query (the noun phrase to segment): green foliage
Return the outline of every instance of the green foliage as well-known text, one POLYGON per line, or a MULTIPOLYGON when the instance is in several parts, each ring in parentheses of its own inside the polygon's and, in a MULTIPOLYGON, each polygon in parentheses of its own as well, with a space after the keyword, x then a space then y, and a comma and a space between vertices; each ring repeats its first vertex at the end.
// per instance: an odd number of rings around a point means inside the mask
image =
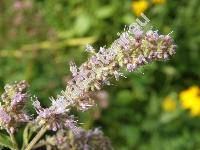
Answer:
POLYGON ((2 133, 0 133, 0 146, 5 147, 12 149, 16 149, 15 148, 12 143, 9 136, 2 133))
MULTIPOLYGON (((172 31, 178 46, 177 53, 174 58, 166 62, 160 62, 152 64, 133 73, 125 75, 129 77, 118 82, 113 81, 113 85, 104 88, 109 94, 109 106, 105 109, 98 107, 97 111, 93 110, 83 115, 79 114, 82 117, 80 121, 84 123, 83 127, 90 128, 96 126, 100 126, 107 136, 111 138, 112 143, 115 149, 124 150, 136 149, 141 150, 151 149, 154 150, 195 150, 200 149, 200 130, 199 125, 200 121, 199 117, 191 117, 188 112, 183 111, 179 103, 178 93, 182 90, 193 85, 200 85, 200 19, 200 0, 168 0, 163 4, 158 4, 150 5, 145 14, 151 21, 149 25, 163 33, 167 34, 172 31), (162 108, 163 99, 172 93, 176 93, 173 99, 178 103, 175 112, 165 112, 162 108), (94 115, 98 113, 98 118, 94 115)), ((31 7, 27 9, 14 10, 13 5, 14 1, 10 0, 0 0, 0 92, 5 83, 17 81, 24 79, 28 80, 31 86, 31 93, 37 95, 44 105, 48 106, 50 102, 47 97, 54 96, 65 87, 66 82, 70 77, 67 63, 71 60, 75 60, 78 65, 86 60, 87 55, 83 50, 84 45, 90 43, 97 47, 110 44, 117 37, 116 33, 123 30, 124 25, 127 25, 135 21, 135 17, 131 7, 131 0, 122 1, 116 0, 107 1, 105 0, 37 0, 31 1, 31 7)), ((0 144, 12 148, 11 142, 7 136, 0 132, 0 144)), ((26 145, 28 137, 28 132, 32 130, 27 127, 24 131, 24 135, 20 135, 18 140, 24 139, 26 145)), ((31 107, 26 110, 34 113, 31 107)))

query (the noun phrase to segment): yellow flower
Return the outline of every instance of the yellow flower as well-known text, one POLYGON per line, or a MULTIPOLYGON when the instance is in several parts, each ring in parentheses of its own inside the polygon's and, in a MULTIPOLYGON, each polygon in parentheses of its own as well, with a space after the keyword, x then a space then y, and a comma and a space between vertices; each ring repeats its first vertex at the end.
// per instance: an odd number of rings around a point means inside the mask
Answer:
POLYGON ((162 103, 162 106, 163 110, 170 112, 174 111, 176 108, 176 103, 172 98, 168 97, 166 97, 162 103))
POLYGON ((140 0, 138 1, 133 1, 132 4, 132 8, 133 12, 137 15, 135 16, 140 16, 141 14, 142 13, 148 8, 149 4, 147 0, 140 0))
POLYGON ((165 0, 153 0, 153 3, 156 4, 163 4, 167 1, 165 0))
POLYGON ((179 97, 181 102, 181 106, 185 109, 189 109, 190 111, 191 116, 200 116, 200 88, 197 86, 193 86, 188 89, 181 92, 180 91, 179 97))

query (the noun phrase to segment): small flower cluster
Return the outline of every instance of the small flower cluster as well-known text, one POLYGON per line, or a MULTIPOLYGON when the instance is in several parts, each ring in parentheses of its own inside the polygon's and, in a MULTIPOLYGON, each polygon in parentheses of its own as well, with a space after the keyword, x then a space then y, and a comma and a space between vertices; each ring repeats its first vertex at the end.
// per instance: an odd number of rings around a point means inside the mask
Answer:
POLYGON ((49 108, 43 109, 40 105, 38 100, 34 104, 38 114, 37 120, 41 122, 50 123, 51 129, 56 130, 66 125, 66 121, 71 117, 67 114, 70 114, 70 109, 75 106, 78 110, 85 111, 96 104, 91 97, 91 93, 96 90, 100 90, 105 85, 110 85, 109 79, 114 76, 117 81, 123 75, 121 71, 123 68, 130 72, 134 71, 138 68, 156 60, 168 60, 175 52, 176 46, 173 41, 170 35, 159 35, 157 31, 150 30, 145 32, 139 28, 134 28, 130 27, 129 30, 125 31, 120 35, 118 39, 114 41, 109 48, 104 47, 100 47, 99 51, 95 53, 95 49, 89 45, 86 46, 86 51, 91 53, 92 56, 84 63, 78 68, 74 62, 70 62, 70 70, 72 73, 72 79, 68 81, 68 85, 66 86, 66 90, 61 92, 61 94, 57 96, 57 98, 52 100, 52 104, 49 108))
POLYGON ((81 130, 80 128, 76 126, 76 122, 74 119, 74 117, 69 115, 67 109, 64 108, 66 107, 65 105, 66 103, 64 98, 63 97, 59 97, 56 101, 52 99, 52 106, 48 108, 42 108, 39 101, 38 100, 34 101, 33 105, 35 108, 38 115, 38 116, 35 120, 35 122, 39 124, 39 126, 48 125, 49 127, 52 131, 56 131, 58 130, 66 127, 73 131, 75 134, 79 134, 80 130, 81 130))
POLYGON ((191 116, 200 116, 200 88, 197 86, 193 86, 191 87, 186 90, 182 91, 179 95, 179 96, 181 102, 181 106, 185 109, 189 109, 190 111, 191 116))
POLYGON ((4 87, 5 91, 1 96, 2 102, 0 106, 0 126, 7 130, 9 133, 13 133, 15 131, 16 127, 19 123, 26 122, 30 121, 31 117, 26 114, 24 110, 24 107, 28 98, 27 89, 28 85, 25 81, 21 81, 21 82, 11 85, 8 84, 4 87))
POLYGON ((82 133, 76 136, 74 142, 76 146, 77 149, 80 150, 88 150, 92 148, 92 149, 101 150, 108 150, 112 149, 110 142, 107 138, 103 136, 103 132, 97 128, 96 129, 87 131, 82 131, 82 133))
POLYGON ((56 135, 49 137, 48 136, 44 142, 43 140, 38 143, 41 145, 46 145, 46 147, 52 148, 60 150, 67 150, 65 149, 72 150, 74 149, 79 150, 87 150, 91 149, 100 150, 111 150, 112 148, 111 144, 107 137, 104 136, 102 132, 102 131, 97 128, 96 129, 87 131, 83 130, 81 131, 79 135, 73 135, 69 132, 67 132, 63 130, 58 131, 56 135))

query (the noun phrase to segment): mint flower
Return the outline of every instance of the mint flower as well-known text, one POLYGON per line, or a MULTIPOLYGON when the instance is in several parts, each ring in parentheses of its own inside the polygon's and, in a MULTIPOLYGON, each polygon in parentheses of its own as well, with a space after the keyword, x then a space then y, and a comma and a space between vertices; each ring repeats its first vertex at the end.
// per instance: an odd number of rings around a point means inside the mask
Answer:
POLYGON ((78 69, 74 63, 70 65, 70 69, 72 73, 73 78, 69 81, 65 91, 61 92, 63 97, 72 103, 65 106, 67 108, 74 106, 80 110, 85 111, 90 107, 94 105, 94 103, 91 99, 89 93, 92 91, 101 89, 104 84, 110 85, 109 78, 113 76, 118 80, 120 76, 124 76, 121 72, 122 69, 125 69, 130 72, 134 71, 138 68, 155 60, 166 60, 175 53, 176 46, 173 42, 172 38, 168 35, 158 35, 157 31, 150 30, 145 33, 142 30, 138 29, 133 32, 130 30, 124 32, 120 36, 109 48, 104 47, 100 47, 99 52, 95 53, 91 45, 86 47, 87 51, 92 51, 87 49, 92 49, 93 55, 89 58, 87 62, 83 63, 78 69))
POLYGON ((28 95, 26 91, 28 87, 28 85, 25 81, 21 81, 21 82, 10 85, 8 84, 4 86, 5 92, 2 94, 1 99, 2 97, 2 102, 0 108, 0 126, 5 129, 10 133, 13 133, 16 129, 17 127, 20 123, 29 122, 31 118, 29 115, 28 116, 24 110, 24 108, 28 98, 28 95))
POLYGON ((75 134, 79 134, 81 128, 80 128, 76 126, 77 122, 77 121, 74 120, 74 117, 69 115, 65 105, 66 103, 65 99, 64 99, 61 97, 55 101, 56 100, 52 100, 52 106, 51 106, 48 108, 42 108, 39 101, 38 100, 34 101, 33 105, 38 115, 36 119, 35 118, 35 123, 39 125, 40 126, 47 125, 50 130, 55 131, 56 131, 63 128, 68 128, 74 132, 75 134))
POLYGON ((65 90, 61 92, 62 93, 52 100, 52 105, 48 108, 44 109, 40 106, 38 100, 34 104, 38 114, 37 121, 42 122, 51 126, 50 129, 55 130, 65 127, 73 128, 76 133, 75 122, 70 116, 70 108, 75 107, 81 111, 86 111, 91 107, 95 105, 95 103, 91 95, 93 91, 97 90, 101 90, 104 85, 111 85, 109 80, 112 76, 118 80, 123 75, 122 70, 126 70, 130 72, 134 71, 140 67, 150 63, 157 60, 167 60, 175 53, 176 47, 170 35, 159 35, 157 31, 150 30, 146 32, 138 28, 134 28, 134 29, 130 27, 129 30, 125 31, 120 35, 118 39, 113 42, 110 47, 100 47, 99 51, 95 53, 95 49, 91 46, 87 45, 85 50, 91 53, 91 57, 84 63, 78 68, 74 62, 70 62, 70 70, 72 73, 72 79, 68 81, 68 83, 65 90), (73 121, 73 125, 69 125, 69 120, 73 121))
POLYGON ((55 135, 51 136, 47 136, 45 140, 41 140, 39 143, 39 145, 48 147, 52 149, 60 149, 65 150, 63 149, 72 150, 76 149, 79 150, 88 150, 92 149, 99 150, 112 150, 112 147, 110 142, 108 138, 104 136, 103 132, 100 129, 96 128, 94 130, 90 130, 88 131, 82 130, 79 135, 72 135, 70 131, 59 130, 55 135))

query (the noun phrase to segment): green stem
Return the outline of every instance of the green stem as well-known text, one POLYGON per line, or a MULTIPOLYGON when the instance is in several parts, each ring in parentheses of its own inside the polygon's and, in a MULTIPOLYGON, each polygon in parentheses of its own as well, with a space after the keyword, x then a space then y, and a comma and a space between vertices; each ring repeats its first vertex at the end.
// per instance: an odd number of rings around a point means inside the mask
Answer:
POLYGON ((31 150, 31 149, 40 139, 45 133, 48 129, 50 127, 46 125, 44 125, 32 140, 25 149, 26 150, 31 150))
POLYGON ((40 147, 42 147, 48 144, 48 143, 44 141, 45 142, 35 144, 32 148, 32 149, 36 149, 40 147))
POLYGON ((14 136, 13 133, 11 133, 9 134, 13 145, 15 148, 15 150, 18 150, 18 145, 14 136))

